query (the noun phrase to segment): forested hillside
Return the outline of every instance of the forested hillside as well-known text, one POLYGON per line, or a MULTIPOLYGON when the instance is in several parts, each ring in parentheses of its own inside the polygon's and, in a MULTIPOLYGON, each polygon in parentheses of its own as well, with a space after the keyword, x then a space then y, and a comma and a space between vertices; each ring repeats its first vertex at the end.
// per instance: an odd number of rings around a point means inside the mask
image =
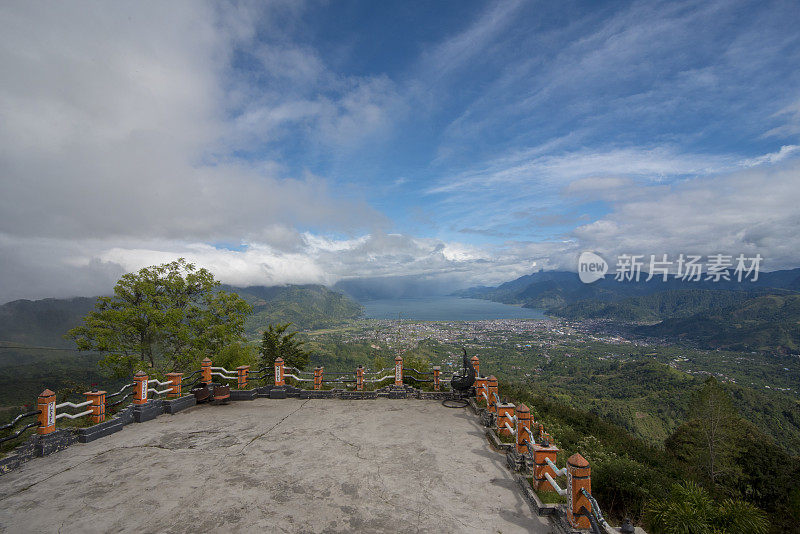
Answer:
POLYGON ((224 290, 237 293, 254 308, 244 324, 247 336, 255 339, 270 324, 291 322, 295 328, 300 330, 327 327, 360 317, 362 313, 361 305, 341 293, 335 292, 321 285, 289 285, 272 287, 254 286, 243 288, 228 286, 223 286, 224 290))
POLYGON ((0 306, 0 341, 7 341, 29 345, 70 348, 74 347, 74 343, 64 339, 63 335, 70 329, 78 325, 86 314, 93 308, 96 298, 77 297, 69 299, 18 300, 4 304, 0 306))
POLYGON ((800 353, 800 295, 766 295, 745 300, 722 309, 706 311, 684 318, 667 319, 658 324, 646 327, 640 327, 638 331, 647 335, 688 339, 704 346, 737 350, 773 350, 784 353, 800 353))

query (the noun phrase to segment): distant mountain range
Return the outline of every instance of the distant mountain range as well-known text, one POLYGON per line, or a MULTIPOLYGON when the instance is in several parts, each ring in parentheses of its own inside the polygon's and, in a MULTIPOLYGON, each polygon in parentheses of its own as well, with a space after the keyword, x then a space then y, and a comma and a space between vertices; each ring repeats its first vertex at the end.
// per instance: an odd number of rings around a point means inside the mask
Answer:
MULTIPOLYGON (((335 325, 362 315, 361 305, 344 295, 320 285, 289 285, 272 287, 256 286, 242 288, 230 286, 221 286, 224 290, 237 293, 253 307, 253 312, 246 320, 245 329, 248 338, 255 338, 271 323, 293 322, 296 329, 309 329, 335 325)), ((62 348, 73 348, 75 343, 62 337, 68 330, 79 325, 94 306, 96 298, 77 297, 70 299, 16 300, 0 306, 0 341, 9 342, 32 346, 42 346, 62 348)))
POLYGON ((582 283, 575 272, 549 271, 537 272, 494 287, 478 287, 456 292, 458 296, 484 299, 546 310, 548 314, 573 319, 607 319, 658 324, 638 328, 642 334, 688 339, 706 347, 748 350, 773 350, 781 352, 799 352, 800 341, 800 269, 761 273, 757 282, 711 281, 691 282, 672 277, 663 282, 659 276, 648 282, 616 281, 611 275, 589 285, 582 283))

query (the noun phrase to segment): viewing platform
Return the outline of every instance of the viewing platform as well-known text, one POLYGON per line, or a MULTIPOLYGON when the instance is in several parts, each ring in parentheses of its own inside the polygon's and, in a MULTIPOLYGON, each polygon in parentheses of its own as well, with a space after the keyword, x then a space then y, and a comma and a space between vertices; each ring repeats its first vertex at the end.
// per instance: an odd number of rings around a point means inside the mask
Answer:
POLYGON ((503 456, 492 449, 477 418, 467 409, 447 409, 438 402, 414 399, 362 401, 288 398, 279 400, 260 398, 213 407, 198 405, 172 415, 164 414, 144 424, 127 425, 120 431, 90 443, 76 444, 48 458, 37 458, 0 477, 0 530, 11 532, 332 532, 520 532, 550 533, 550 521, 535 514, 520 492, 503 456))

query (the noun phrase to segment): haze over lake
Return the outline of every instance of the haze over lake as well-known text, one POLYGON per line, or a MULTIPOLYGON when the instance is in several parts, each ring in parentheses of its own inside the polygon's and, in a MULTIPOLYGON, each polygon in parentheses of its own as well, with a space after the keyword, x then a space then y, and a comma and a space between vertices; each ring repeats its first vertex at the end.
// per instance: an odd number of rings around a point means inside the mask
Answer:
POLYGON ((430 297, 383 299, 363 301, 365 317, 375 319, 398 319, 398 314, 402 319, 426 321, 466 321, 504 319, 542 319, 547 318, 541 310, 503 304, 486 300, 454 297, 450 296, 436 296, 430 297))

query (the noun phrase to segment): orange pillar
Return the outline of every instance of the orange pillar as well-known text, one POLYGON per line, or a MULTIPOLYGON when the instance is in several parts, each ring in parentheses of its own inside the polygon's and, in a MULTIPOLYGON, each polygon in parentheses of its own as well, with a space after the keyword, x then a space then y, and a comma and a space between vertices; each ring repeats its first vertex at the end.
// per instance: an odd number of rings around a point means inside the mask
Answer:
POLYGON ((88 400, 92 401, 91 407, 92 411, 91 419, 93 424, 97 424, 103 422, 105 419, 105 399, 106 391, 92 391, 84 393, 88 400))
POLYGON ((497 415, 496 422, 498 435, 505 436, 511 436, 512 434, 505 424, 506 422, 513 427, 512 418, 515 413, 515 405, 511 403, 501 403, 496 406, 497 410, 497 415))
POLYGON ((476 378, 475 382, 476 398, 476 402, 484 401, 483 394, 486 391, 484 386, 488 383, 486 378, 476 378))
POLYGON ((249 371, 250 367, 251 366, 247 365, 237 367, 237 375, 238 381, 237 385, 239 389, 245 389, 247 386, 249 371))
POLYGON ((38 416, 38 421, 40 425, 37 430, 37 433, 42 435, 51 433, 55 430, 56 416, 56 397, 54 392, 46 388, 39 396, 37 402, 37 407, 40 412, 38 416))
POLYGON ((581 493, 581 489, 585 489, 591 495, 591 482, 590 478, 591 470, 587 461, 581 454, 575 452, 567 461, 567 474, 568 478, 567 495, 568 500, 567 513, 567 519, 573 527, 584 529, 590 528, 590 522, 588 518, 580 513, 581 508, 585 507, 587 511, 591 511, 591 502, 581 493))
POLYGON ((181 396, 181 392, 182 386, 181 382, 182 380, 182 373, 167 373, 166 376, 167 379, 170 383, 171 391, 168 395, 168 398, 177 398, 181 396))
POLYGON ((496 377, 493 375, 488 378, 487 382, 488 386, 488 396, 487 411, 492 413, 496 413, 495 399, 494 394, 498 393, 498 382, 496 377))
POLYGON ((206 357, 202 360, 201 365, 201 377, 202 375, 201 381, 207 383, 212 382, 211 370, 212 364, 212 360, 206 357))
POLYGON ((475 370, 476 377, 480 376, 480 366, 479 359, 477 355, 476 355, 471 358, 471 363, 473 367, 475 370))
POLYGON ((534 489, 545 491, 555 491, 551 484, 545 478, 545 473, 549 473, 555 479, 555 473, 546 462, 545 458, 549 458, 555 464, 559 450, 555 445, 545 446, 538 444, 533 445, 534 465, 534 472, 533 481, 534 489))
POLYGON ((148 399, 148 375, 141 371, 139 371, 134 376, 134 393, 133 404, 137 405, 141 405, 146 403, 148 399))
POLYGON ((364 371, 363 366, 359 365, 356 371, 356 380, 357 378, 356 386, 356 390, 358 391, 362 391, 364 387, 364 371))
POLYGON ((322 368, 320 367, 316 367, 314 371, 314 389, 316 390, 320 390, 322 385, 322 368))
POLYGON ((398 355, 395 360, 395 386, 403 386, 403 358, 398 355))
POLYGON ((517 434, 516 438, 517 448, 517 452, 521 454, 526 454, 528 451, 528 447, 524 444, 525 440, 530 441, 530 436, 525 429, 530 428, 531 422, 531 416, 530 409, 524 404, 520 404, 516 409, 517 424, 516 427, 517 434))
POLYGON ((284 371, 284 360, 279 356, 274 363, 275 367, 275 371, 274 384, 277 386, 285 386, 284 371))
POLYGON ((440 391, 440 373, 441 371, 440 366, 434 366, 433 368, 434 390, 436 391, 440 391))

